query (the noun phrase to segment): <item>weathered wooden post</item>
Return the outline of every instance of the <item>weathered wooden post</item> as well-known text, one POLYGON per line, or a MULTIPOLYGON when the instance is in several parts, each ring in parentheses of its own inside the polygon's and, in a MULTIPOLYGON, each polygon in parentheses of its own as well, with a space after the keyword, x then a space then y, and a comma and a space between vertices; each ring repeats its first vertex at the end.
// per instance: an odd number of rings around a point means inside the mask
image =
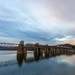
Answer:
POLYGON ((20 54, 24 53, 24 41, 20 41, 20 44, 19 42, 17 53, 20 54))
POLYGON ((48 48, 44 48, 44 53, 46 58, 49 57, 49 49, 48 48))
POLYGON ((39 61, 40 57, 40 49, 38 47, 34 49, 34 56, 35 60, 39 61))
POLYGON ((59 48, 60 48, 59 44, 57 47, 56 45, 56 54, 57 56, 60 52, 59 48))
POLYGON ((53 53, 55 56, 56 52, 56 48, 54 48, 53 53))
POLYGON ((43 48, 40 48, 40 55, 42 58, 43 54, 43 48))
POLYGON ((19 66, 22 66, 23 58, 26 62, 26 59, 27 51, 24 45, 24 41, 20 41, 19 45, 18 46, 17 54, 17 58, 19 66))

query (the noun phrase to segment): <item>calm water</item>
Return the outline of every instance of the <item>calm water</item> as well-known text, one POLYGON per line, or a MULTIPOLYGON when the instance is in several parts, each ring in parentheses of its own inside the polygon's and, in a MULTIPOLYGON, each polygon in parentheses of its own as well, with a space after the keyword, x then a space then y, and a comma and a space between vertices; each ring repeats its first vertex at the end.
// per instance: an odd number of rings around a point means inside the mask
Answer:
POLYGON ((10 51, 12 52, 6 51, 0 51, 0 65, 1 63, 0 68, 0 75, 75 75, 75 55, 74 54, 72 55, 64 55, 56 56, 48 58, 42 58, 39 60, 35 60, 34 57, 33 52, 28 52, 27 57, 25 60, 24 56, 19 56, 17 59, 16 51, 10 51))

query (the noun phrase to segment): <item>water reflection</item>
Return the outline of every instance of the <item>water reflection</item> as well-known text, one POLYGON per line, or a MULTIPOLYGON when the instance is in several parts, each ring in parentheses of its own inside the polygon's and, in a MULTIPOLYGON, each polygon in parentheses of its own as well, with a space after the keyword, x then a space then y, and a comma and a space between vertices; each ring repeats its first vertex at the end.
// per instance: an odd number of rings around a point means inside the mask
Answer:
POLYGON ((40 52, 35 52, 34 50, 34 57, 36 61, 39 61, 41 54, 40 56, 40 52))
POLYGON ((32 58, 25 58, 27 57, 27 53, 19 54, 17 54, 17 58, 18 66, 21 67, 22 67, 23 60, 25 63, 30 63, 36 61, 38 62, 43 59, 46 59, 58 56, 62 55, 66 55, 69 56, 74 54, 72 53, 68 53, 70 54, 65 53, 67 54, 63 53, 64 54, 58 53, 60 54, 56 53, 47 53, 43 52, 45 53, 37 52, 34 51, 33 55, 34 53, 34 57, 32 58))
POLYGON ((23 54, 17 54, 17 56, 18 66, 21 67, 22 66, 23 58, 23 54))
MULTIPOLYGON (((9 64, 13 62, 13 64, 14 65, 10 65, 9 67, 9 65, 4 67, 0 67, 0 75, 75 75, 75 54, 71 53, 67 54, 69 53, 56 53, 58 52, 54 53, 49 53, 48 55, 43 52, 44 53, 38 53, 34 52, 36 53, 32 52, 28 52, 27 54, 23 53, 25 54, 17 54, 17 62, 14 61, 9 62, 9 64), (18 61, 18 65, 17 67, 17 63, 18 61), (15 65, 14 63, 15 62, 15 65)), ((16 58, 16 54, 15 56, 14 60, 16 58)))
POLYGON ((17 54, 17 58, 18 66, 21 67, 23 62, 23 58, 25 62, 26 60, 26 54, 17 54))

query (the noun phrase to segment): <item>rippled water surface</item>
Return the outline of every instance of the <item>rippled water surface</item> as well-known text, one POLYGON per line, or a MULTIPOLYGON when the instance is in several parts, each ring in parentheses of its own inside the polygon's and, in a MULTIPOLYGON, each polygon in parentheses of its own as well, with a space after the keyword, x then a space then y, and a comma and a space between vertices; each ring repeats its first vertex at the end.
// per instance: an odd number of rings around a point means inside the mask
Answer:
POLYGON ((34 57, 34 53, 32 52, 28 52, 26 60, 27 59, 26 61, 24 57, 25 56, 21 56, 18 58, 19 60, 18 62, 17 57, 16 53, 18 52, 15 51, 10 51, 12 52, 6 51, 0 51, 0 75, 75 75, 75 55, 74 54, 68 55, 64 54, 66 55, 59 55, 47 58, 42 58, 38 60, 35 60, 34 57))

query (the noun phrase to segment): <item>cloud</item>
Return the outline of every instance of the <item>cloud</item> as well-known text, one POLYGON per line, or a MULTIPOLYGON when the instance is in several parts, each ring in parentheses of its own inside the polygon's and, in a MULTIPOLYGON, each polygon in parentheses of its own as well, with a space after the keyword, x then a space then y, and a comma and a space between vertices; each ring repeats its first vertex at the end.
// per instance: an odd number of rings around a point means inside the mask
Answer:
POLYGON ((74 22, 75 20, 75 3, 74 5, 75 1, 75 0, 48 0, 46 1, 48 9, 51 9, 49 11, 53 12, 53 14, 58 20, 59 18, 59 22, 61 18, 61 21, 70 22, 74 22))
MULTIPOLYGON (((75 13, 74 7, 75 7, 73 3, 74 3, 74 0, 68 0, 68 3, 67 0, 56 0, 58 1, 52 0, 40 0, 42 1, 38 0, 10 0, 12 1, 8 0, 6 1, 0 0, 0 36, 3 37, 14 38, 19 40, 23 40, 27 42, 38 42, 42 43, 40 42, 51 43, 57 43, 57 41, 59 42, 59 40, 69 36, 75 37, 73 36, 75 36, 74 29, 75 31, 74 20, 74 11, 75 13), (55 39, 59 39, 57 40, 55 39)), ((65 42, 68 38, 64 41, 62 42, 65 42)), ((74 39, 72 38, 68 40, 74 39)))
POLYGON ((74 66, 75 65, 74 61, 75 62, 74 58, 75 60, 75 56, 74 55, 72 56, 60 56, 60 59, 58 56, 57 62, 60 63, 66 63, 72 66, 74 66))
POLYGON ((13 38, 6 37, 0 36, 0 42, 4 42, 5 44, 5 42, 14 43, 18 43, 20 40, 13 38))

